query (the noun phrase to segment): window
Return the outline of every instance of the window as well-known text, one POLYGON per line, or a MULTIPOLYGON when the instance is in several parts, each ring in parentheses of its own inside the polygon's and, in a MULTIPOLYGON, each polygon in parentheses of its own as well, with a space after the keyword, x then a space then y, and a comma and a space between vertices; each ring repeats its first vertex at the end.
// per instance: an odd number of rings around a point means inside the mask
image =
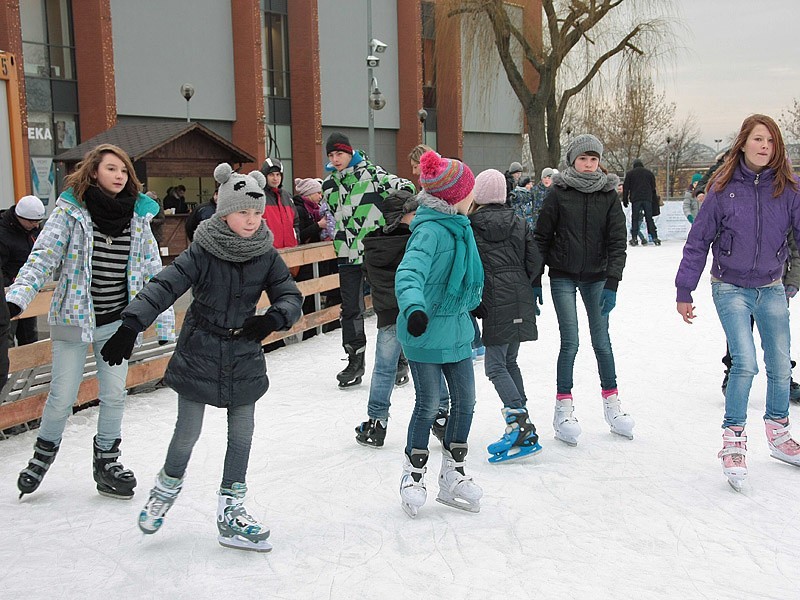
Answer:
MULTIPOLYGON (((292 150, 289 54, 288 49, 288 0, 262 0, 262 8, 264 17, 262 32, 262 67, 264 106, 266 125, 266 155, 280 159, 284 166, 284 181, 291 182, 292 166, 291 162, 292 150)), ((291 189, 290 182, 287 189, 291 189)))

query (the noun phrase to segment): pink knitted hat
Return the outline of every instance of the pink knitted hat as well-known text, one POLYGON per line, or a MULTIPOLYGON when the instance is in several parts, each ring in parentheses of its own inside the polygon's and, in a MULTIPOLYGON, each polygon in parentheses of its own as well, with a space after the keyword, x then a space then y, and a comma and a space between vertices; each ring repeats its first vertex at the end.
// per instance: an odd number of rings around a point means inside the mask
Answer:
POLYGON ((506 180, 504 175, 499 171, 495 169, 488 169, 478 174, 475 179, 474 196, 474 200, 476 204, 505 204, 506 200, 506 180))
POLYGON ((296 193, 302 196, 307 196, 317 192, 321 192, 321 184, 315 178, 295 178, 294 181, 296 193))
POLYGON ((423 188, 431 195, 441 199, 451 205, 457 204, 469 195, 475 184, 475 179, 473 173, 467 165, 455 159, 444 158, 434 151, 427 151, 420 158, 420 182, 423 188))

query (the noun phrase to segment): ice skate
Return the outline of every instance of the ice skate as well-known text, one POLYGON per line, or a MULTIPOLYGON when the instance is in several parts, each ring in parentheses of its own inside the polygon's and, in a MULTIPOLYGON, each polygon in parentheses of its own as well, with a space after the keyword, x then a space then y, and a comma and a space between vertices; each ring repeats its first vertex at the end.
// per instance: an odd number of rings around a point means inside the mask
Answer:
POLYGON ((384 441, 386 436, 387 424, 384 420, 370 418, 368 421, 363 422, 355 428, 356 436, 356 440, 360 445, 380 448, 384 445, 384 441))
POLYGON ((473 480, 471 476, 466 476, 464 471, 465 459, 468 449, 467 443, 451 443, 449 451, 443 447, 442 465, 439 477, 439 493, 436 499, 440 503, 470 512, 476 513, 480 511, 480 500, 483 494, 482 490, 473 480))
POLYGON ((407 454, 404 454, 404 459, 403 474, 401 478, 400 487, 401 506, 408 516, 415 518, 419 509, 425 504, 427 497, 427 493, 424 480, 429 453, 427 449, 412 449, 410 458, 407 454))
POLYGON ((553 425, 555 438, 566 443, 571 446, 576 446, 578 438, 581 433, 581 428, 577 420, 574 416, 573 400, 570 394, 562 399, 557 398, 555 408, 553 425))
POLYGON ((729 379, 730 369, 726 368, 724 372, 724 375, 723 380, 721 386, 721 390, 724 398, 726 396, 726 392, 729 379))
POLYGON ((400 387, 404 386, 409 383, 409 365, 407 359, 401 351, 401 353, 398 362, 395 380, 395 386, 400 387))
POLYGON ((775 420, 765 419, 765 426, 768 443, 772 457, 792 465, 800 466, 800 445, 791 437, 790 428, 788 417, 780 420, 775 420))
POLYGON ((732 488, 741 492, 747 475, 747 468, 745 458, 747 437, 744 431, 744 427, 736 426, 732 426, 724 429, 723 434, 723 448, 718 454, 723 466, 723 472, 732 488))
POLYGON ((530 455, 539 453, 542 449, 539 443, 534 424, 530 422, 527 408, 505 408, 500 409, 507 424, 505 432, 500 440, 486 447, 491 455, 488 459, 490 463, 495 463, 522 458, 530 455))
POLYGON ((176 499, 182 488, 183 478, 175 478, 167 476, 162 469, 157 476, 155 486, 151 489, 149 499, 140 513, 138 524, 141 531, 146 534, 152 534, 158 531, 162 525, 164 518, 176 499))
POLYGON ((37 438, 34 447, 34 454, 27 466, 19 475, 17 484, 20 492, 19 498, 22 499, 23 495, 32 493, 38 488, 51 464, 52 464, 59 449, 59 446, 51 442, 37 438))
POLYGON ((125 468, 118 460, 121 455, 119 448, 122 439, 116 439, 110 449, 104 450, 98 447, 96 436, 94 439, 93 474, 97 487, 98 493, 104 496, 121 499, 131 499, 134 494, 134 489, 137 484, 134 474, 131 470, 125 468))
POLYGON ((349 346, 344 346, 348 356, 348 366, 336 375, 339 382, 339 387, 343 389, 359 385, 362 381, 362 377, 365 372, 365 356, 364 358, 365 347, 354 349, 349 346))
POLYGON ((268 552, 272 550, 272 546, 267 540, 270 534, 270 529, 248 513, 243 504, 247 489, 246 483, 232 483, 231 488, 223 488, 219 490, 217 514, 217 522, 219 534, 218 539, 220 545, 231 548, 260 552, 268 552))
POLYGON ((633 435, 632 431, 635 424, 634 419, 629 415, 621 410, 621 405, 617 392, 604 398, 604 416, 611 432, 631 440, 633 439, 633 435))
POLYGON ((439 409, 430 430, 442 445, 443 441, 448 419, 449 416, 447 411, 439 409))
POLYGON ((793 379, 790 382, 790 400, 797 402, 800 402, 800 383, 795 382, 793 379))

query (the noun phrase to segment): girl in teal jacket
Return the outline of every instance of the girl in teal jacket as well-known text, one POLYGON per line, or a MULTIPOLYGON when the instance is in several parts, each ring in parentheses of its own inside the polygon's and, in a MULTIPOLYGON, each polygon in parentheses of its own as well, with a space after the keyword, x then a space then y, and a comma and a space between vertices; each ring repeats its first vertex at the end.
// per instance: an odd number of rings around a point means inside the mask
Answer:
POLYGON ((420 160, 420 181, 424 189, 419 195, 420 206, 410 226, 412 232, 404 257, 397 270, 395 284, 399 310, 397 325, 398 338, 408 359, 416 390, 416 403, 409 425, 403 472, 400 489, 402 507, 409 516, 415 516, 427 497, 424 479, 428 457, 429 432, 437 414, 441 375, 445 376, 451 395, 451 411, 443 439, 443 456, 437 501, 472 512, 479 512, 482 491, 463 470, 475 400, 474 376, 471 355, 471 343, 474 333, 469 314, 480 303, 483 284, 483 268, 467 215, 472 203, 474 177, 469 167, 457 160, 446 159, 431 151, 423 154, 420 160))

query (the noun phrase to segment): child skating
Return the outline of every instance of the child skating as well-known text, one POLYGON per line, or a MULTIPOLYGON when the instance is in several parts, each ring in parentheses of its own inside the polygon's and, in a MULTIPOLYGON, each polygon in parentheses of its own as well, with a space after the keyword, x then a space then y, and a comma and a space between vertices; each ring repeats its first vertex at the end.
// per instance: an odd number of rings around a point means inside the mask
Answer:
POLYGON ((247 512, 243 504, 247 490, 246 475, 254 426, 255 402, 266 393, 269 384, 261 341, 274 331, 289 329, 300 317, 302 297, 285 264, 272 245, 272 234, 261 218, 264 208, 264 176, 256 170, 247 175, 233 173, 230 166, 223 163, 214 170, 214 177, 220 184, 216 213, 197 227, 192 245, 146 285, 122 313, 123 323, 102 349, 102 357, 112 365, 129 358, 137 333, 147 328, 157 315, 191 288, 193 300, 185 316, 176 348, 165 373, 165 382, 178 393, 178 417, 165 462, 139 518, 139 528, 146 534, 156 533, 183 486, 186 467, 201 431, 205 404, 228 410, 228 440, 217 510, 218 540, 223 546, 263 552, 271 550, 268 527, 247 512), (264 315, 253 314, 263 290, 272 304, 264 315))

